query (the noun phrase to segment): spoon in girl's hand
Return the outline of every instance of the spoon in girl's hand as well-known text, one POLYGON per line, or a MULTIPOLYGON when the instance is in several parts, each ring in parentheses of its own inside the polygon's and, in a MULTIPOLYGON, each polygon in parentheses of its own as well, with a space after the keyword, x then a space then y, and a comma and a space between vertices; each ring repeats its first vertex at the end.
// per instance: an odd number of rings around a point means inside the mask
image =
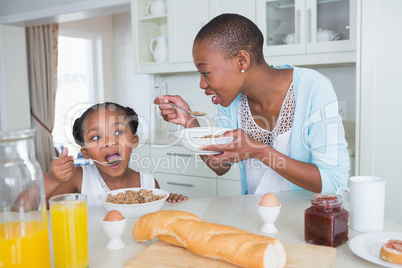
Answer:
POLYGON ((189 111, 182 107, 175 104, 171 102, 168 103, 173 106, 181 109, 187 113, 188 115, 197 117, 200 116, 205 116, 206 114, 207 113, 196 111, 189 111))
MULTIPOLYGON (((121 161, 125 159, 125 157, 121 157, 119 158, 118 158, 108 162, 107 161, 103 162, 97 160, 91 159, 93 161, 101 164, 105 166, 111 166, 115 165, 121 161)), ((53 157, 54 159, 58 159, 57 157, 53 157)))
POLYGON ((118 158, 108 162, 107 161, 103 162, 98 161, 93 159, 90 159, 93 161, 101 164, 105 166, 111 166, 115 165, 121 161, 125 159, 125 157, 122 157, 118 158))

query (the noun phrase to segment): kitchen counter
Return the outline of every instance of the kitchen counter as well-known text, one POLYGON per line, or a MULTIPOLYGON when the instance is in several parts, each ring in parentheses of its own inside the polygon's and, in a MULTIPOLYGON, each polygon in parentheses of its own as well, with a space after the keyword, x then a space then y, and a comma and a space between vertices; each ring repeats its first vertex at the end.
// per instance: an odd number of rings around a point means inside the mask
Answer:
MULTIPOLYGON (((258 214, 256 205, 259 201, 262 195, 243 195, 241 196, 191 199, 177 204, 165 203, 161 210, 183 210, 194 214, 206 221, 231 226, 261 235, 267 235, 259 231, 262 221, 258 214)), ((108 250, 105 246, 108 241, 108 239, 102 228, 101 222, 107 211, 102 207, 88 207, 89 266, 93 268, 98 267, 107 268, 122 267, 126 262, 145 249, 156 240, 144 243, 139 243, 134 240, 132 236, 132 231, 136 222, 132 220, 128 221, 122 239, 126 244, 125 248, 117 250, 108 250)), ((304 244, 304 210, 310 206, 310 200, 312 193, 305 191, 287 192, 275 193, 282 206, 280 214, 275 224, 279 231, 271 236, 285 242, 304 244)), ((359 257, 350 250, 348 244, 337 247, 337 255, 335 267, 378 267, 378 266, 359 257)), ((402 226, 391 221, 385 219, 384 231, 402 232, 402 226)), ((349 239, 361 234, 349 228, 349 239)), ((349 204, 345 202, 344 207, 349 209, 349 204)))

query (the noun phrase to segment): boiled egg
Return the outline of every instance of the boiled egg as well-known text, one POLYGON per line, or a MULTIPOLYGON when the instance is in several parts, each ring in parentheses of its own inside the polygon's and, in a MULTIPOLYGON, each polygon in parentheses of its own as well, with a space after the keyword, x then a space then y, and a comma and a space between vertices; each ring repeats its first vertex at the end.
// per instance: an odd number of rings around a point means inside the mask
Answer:
POLYGON ((116 210, 112 210, 108 212, 105 216, 104 221, 119 221, 124 219, 123 215, 118 211, 116 210))
POLYGON ((275 195, 271 194, 272 193, 267 193, 262 197, 260 201, 259 206, 268 207, 275 207, 279 206, 279 204, 278 200, 275 195))

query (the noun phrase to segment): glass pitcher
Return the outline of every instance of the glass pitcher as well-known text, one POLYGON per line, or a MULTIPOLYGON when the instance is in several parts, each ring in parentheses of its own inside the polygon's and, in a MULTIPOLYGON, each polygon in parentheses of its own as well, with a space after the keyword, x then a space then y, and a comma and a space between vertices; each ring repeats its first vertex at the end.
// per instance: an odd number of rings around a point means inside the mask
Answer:
POLYGON ((33 137, 36 130, 30 129, 25 129, 9 132, 0 132, 0 267, 51 267, 47 219, 47 211, 43 177, 43 173, 35 157, 34 142, 33 137))

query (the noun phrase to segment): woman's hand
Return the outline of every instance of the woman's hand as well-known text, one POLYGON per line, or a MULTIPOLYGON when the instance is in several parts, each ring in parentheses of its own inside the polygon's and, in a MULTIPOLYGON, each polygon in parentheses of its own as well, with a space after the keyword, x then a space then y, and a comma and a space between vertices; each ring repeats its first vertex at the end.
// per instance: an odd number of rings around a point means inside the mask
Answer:
POLYGON ((183 194, 176 194, 170 193, 169 196, 166 201, 169 202, 174 203, 183 201, 188 199, 188 197, 186 196, 181 195, 183 194))
POLYGON ((161 115, 165 121, 186 127, 195 127, 199 126, 198 121, 194 118, 187 114, 182 110, 168 103, 170 102, 182 107, 190 112, 190 107, 180 96, 176 95, 175 96, 169 95, 165 95, 163 96, 159 96, 154 100, 154 104, 158 105, 161 112, 161 115))
POLYGON ((203 150, 212 151, 218 151, 223 153, 214 155, 209 155, 210 160, 212 165, 215 162, 229 162, 236 163, 246 159, 253 158, 258 158, 263 157, 259 155, 260 149, 268 147, 264 143, 256 141, 250 136, 240 129, 235 129, 237 130, 228 131, 223 134, 224 137, 235 137, 235 140, 232 142, 227 144, 203 146, 199 147, 203 150))
POLYGON ((64 147, 62 154, 56 159, 51 163, 51 168, 50 175, 52 179, 56 182, 61 183, 69 181, 72 177, 75 171, 74 158, 73 156, 68 156, 68 151, 67 147, 64 147))

